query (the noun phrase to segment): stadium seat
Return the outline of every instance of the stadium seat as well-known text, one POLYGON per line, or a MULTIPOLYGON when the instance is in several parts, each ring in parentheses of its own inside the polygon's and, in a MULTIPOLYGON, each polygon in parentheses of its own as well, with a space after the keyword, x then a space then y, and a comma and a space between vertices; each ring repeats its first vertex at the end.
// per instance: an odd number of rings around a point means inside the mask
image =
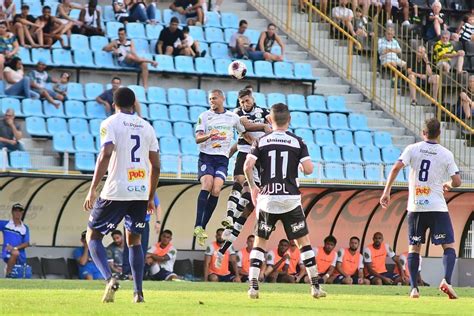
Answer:
MULTIPOLYGON (((53 45, 52 44, 51 49, 62 49, 62 45, 61 45, 60 41, 55 41, 53 45)), ((60 37, 62 38, 64 43, 68 43, 68 38, 66 34, 64 34, 60 37)))
POLYGON ((335 144, 342 147, 342 146, 353 145, 353 143, 354 145, 352 132, 345 130, 336 130, 334 133, 335 140, 335 144))
POLYGON ((10 167, 14 169, 32 169, 32 166, 30 154, 26 151, 14 151, 10 152, 10 167))
POLYGON ((214 66, 213 61, 211 58, 199 57, 194 59, 195 61, 196 73, 201 74, 215 74, 214 66))
POLYGON ((169 9, 164 9, 163 12, 163 24, 167 26, 168 26, 172 17, 177 17, 181 24, 183 24, 187 21, 185 21, 185 16, 173 11, 169 9))
POLYGON ((44 61, 46 65, 52 65, 51 53, 51 49, 37 48, 32 48, 31 51, 31 58, 32 64, 36 65, 40 59, 41 60, 44 61))
MULTIPOLYGON (((230 58, 229 51, 227 44, 215 42, 214 42, 210 44, 210 54, 212 58, 217 59, 228 59, 230 58)), ((226 68, 226 72, 227 74, 227 70, 226 68)))
POLYGON ((180 161, 178 156, 172 155, 163 154, 160 158, 160 167, 161 173, 171 173, 175 174, 178 173, 180 161))
POLYGON ((66 132, 68 130, 67 126, 67 122, 64 118, 52 117, 53 118, 48 118, 46 122, 47 124, 47 129, 49 134, 54 135, 60 133, 66 132))
POLYGON ((89 122, 89 128, 91 135, 96 136, 96 137, 100 135, 100 127, 102 120, 103 119, 91 119, 89 122))
POLYGON ((343 96, 328 96, 327 101, 327 109, 332 112, 347 113, 351 112, 346 108, 345 101, 345 100, 343 96))
POLYGON ((170 117, 175 122, 179 122, 177 121, 184 122, 190 122, 187 109, 185 106, 179 105, 170 105, 169 107, 169 111, 170 117))
POLYGON ((307 110, 305 97, 303 95, 299 94, 291 94, 287 95, 287 103, 290 110, 291 111, 305 111, 307 110))
POLYGON ((147 23, 145 27, 147 39, 150 40, 156 40, 158 37, 159 39, 160 34, 163 29, 163 26, 159 24, 151 24, 147 23))
POLYGON ((22 112, 20 100, 15 98, 6 97, 0 99, 2 115, 6 113, 7 109, 13 109, 15 113, 15 116, 20 117, 24 116, 23 112, 22 112))
POLYGON ((322 161, 321 152, 320 146, 316 145, 313 140, 312 142, 308 142, 307 145, 309 154, 312 161, 322 161))
POLYGON ((175 65, 176 71, 184 73, 195 73, 193 58, 194 57, 186 56, 178 56, 174 57, 175 61, 175 65))
POLYGON ((46 117, 66 117, 64 113, 64 105, 61 103, 59 107, 57 108, 48 102, 49 101, 44 100, 43 103, 43 107, 46 117))
POLYGON ((150 48, 148 40, 143 38, 136 38, 138 39, 134 39, 135 49, 136 51, 140 56, 144 54, 149 54, 150 52, 150 48))
POLYGON ((30 266, 32 269, 32 279, 42 279, 43 277, 42 269, 41 267, 41 263, 39 257, 28 257, 30 258, 26 258, 26 264, 30 266))
POLYGON ((69 133, 74 136, 80 134, 87 133, 88 135, 89 131, 89 125, 87 120, 80 118, 73 118, 68 120, 69 129, 69 133))
POLYGON ((135 22, 131 23, 130 22, 126 24, 126 28, 127 36, 135 41, 137 39, 147 39, 147 34, 146 36, 144 24, 135 22))
POLYGON ((33 64, 31 58, 30 54, 30 50, 26 48, 20 46, 19 49, 18 53, 18 57, 21 59, 23 64, 26 65, 31 65, 33 64))
POLYGON ((271 48, 270 53, 274 55, 282 55, 282 51, 281 48, 278 44, 274 44, 271 48))
POLYGON ((201 26, 189 26, 189 35, 194 39, 192 40, 196 40, 200 42, 206 42, 203 29, 201 26))
POLYGON ((401 154, 401 152, 399 148, 392 146, 386 146, 388 147, 384 147, 380 150, 382 151, 382 156, 383 162, 388 163, 395 163, 399 158, 401 154))
POLYGON ((349 125, 350 129, 354 130, 370 131, 370 129, 368 126, 367 122, 367 118, 365 115, 361 114, 354 114, 354 113, 349 115, 348 119, 349 121, 349 125))
POLYGON ((73 51, 74 61, 74 66, 79 67, 95 67, 93 55, 91 50, 85 49, 77 49, 73 51))
POLYGON ((381 163, 382 161, 381 157, 380 150, 378 147, 372 146, 364 146, 366 147, 362 147, 362 157, 365 163, 381 163))
POLYGON ((262 108, 267 108, 267 104, 266 99, 264 94, 259 92, 252 92, 252 95, 254 99, 256 105, 262 108))
POLYGON ((307 96, 306 101, 307 99, 307 106, 310 111, 324 112, 328 112, 325 101, 324 96, 318 95, 309 95, 311 96, 307 96))
POLYGON ((74 136, 74 142, 75 148, 77 152, 82 152, 95 153, 96 151, 94 140, 93 136, 88 133, 83 133, 74 136))
POLYGON ((238 28, 239 26, 239 19, 237 15, 233 13, 228 12, 225 12, 221 13, 221 24, 223 28, 238 28))
POLYGON ((141 103, 148 103, 148 98, 147 100, 145 88, 142 87, 144 86, 136 85, 129 85, 128 88, 130 88, 135 94, 137 100, 141 103))
POLYGON ((207 108, 199 106, 193 106, 189 108, 189 114, 191 123, 192 122, 197 122, 198 119, 200 114, 203 112, 204 112, 208 109, 207 108))
POLYGON ((205 37, 207 42, 212 43, 225 43, 223 31, 219 28, 215 27, 206 27, 205 32, 205 37))
POLYGON ((364 131, 358 131, 354 132, 354 144, 360 147, 368 146, 372 146, 373 144, 372 140, 372 136, 370 132, 364 131))
POLYGON ((187 137, 193 137, 194 134, 192 125, 190 123, 180 122, 175 122, 173 125, 174 136, 180 139, 187 137))
POLYGON ((104 89, 104 87, 102 84, 98 83, 86 83, 84 87, 85 93, 85 98, 88 100, 95 100, 99 95, 103 93, 104 89))
POLYGON ((375 146, 382 148, 383 147, 388 147, 392 146, 392 138, 389 132, 375 132, 373 136, 375 146))
POLYGON ((118 29, 123 28, 124 26, 124 24, 120 22, 112 21, 106 23, 106 36, 111 39, 116 39, 118 36, 118 29))
MULTIPOLYGON (((148 121, 149 119, 149 108, 147 104, 143 103, 141 104, 140 105, 141 110, 140 114, 142 118, 148 121)), ((135 112, 136 115, 139 115, 137 114, 139 113, 135 112)))
POLYGON ((175 70, 174 64, 174 60, 172 56, 164 55, 155 55, 155 60, 158 64, 157 69, 159 71, 165 71, 174 72, 175 70))
POLYGON ((95 51, 94 54, 94 62, 96 66, 96 67, 100 68, 111 69, 117 69, 117 66, 115 65, 112 53, 103 51, 95 51))
POLYGON ((91 36, 90 38, 89 36, 90 48, 93 51, 102 51, 103 47, 109 44, 109 41, 107 37, 103 36, 91 36))
POLYGON ((115 21, 115 14, 112 6, 110 5, 102 5, 102 15, 103 21, 107 22, 111 21, 115 21))
POLYGON ((239 59, 237 60, 241 62, 246 65, 247 71, 245 77, 255 77, 255 73, 252 61, 247 59, 239 59))
POLYGON ((315 78, 312 73, 312 68, 311 64, 307 63, 295 63, 293 64, 294 70, 294 77, 298 79, 305 79, 314 80, 315 78))
POLYGON ((299 112, 293 111, 295 112, 291 112, 291 122, 290 124, 292 128, 309 128, 308 114, 304 112, 299 112))
POLYGON ((293 71, 293 67, 291 63, 287 62, 275 62, 274 65, 274 69, 275 77, 277 78, 290 79, 294 79, 293 71))
POLYGON ((90 172, 95 170, 95 157, 94 153, 81 152, 77 152, 76 154, 75 152, 75 169, 81 171, 88 171, 90 172))
POLYGON ((84 95, 84 91, 83 86, 81 83, 69 82, 67 88, 67 92, 68 100, 76 100, 85 101, 86 99, 84 95))
POLYGON ((64 105, 65 107, 66 116, 72 118, 87 118, 87 116, 85 113, 85 107, 83 103, 84 102, 71 100, 72 101, 65 101, 64 105))
POLYGON ((272 65, 270 62, 264 61, 255 61, 254 66, 255 74, 257 77, 270 78, 274 78, 275 76, 273 72, 272 65))
POLYGON ((189 137, 184 137, 180 139, 181 149, 182 154, 185 155, 190 155, 197 156, 199 153, 198 146, 196 143, 194 135, 189 137))
POLYGON ((347 117, 345 114, 337 113, 332 113, 330 114, 329 115, 329 125, 331 129, 336 130, 350 130, 349 125, 348 127, 347 117))
POLYGON ((47 132, 45 119, 41 117, 29 116, 31 117, 26 117, 25 121, 26 129, 27 133, 33 136, 47 136, 51 135, 47 132))
POLYGON ((168 107, 165 105, 157 103, 153 103, 149 105, 149 116, 150 120, 164 120, 169 121, 170 119, 168 113, 168 107))
POLYGON ((331 131, 323 129, 319 129, 315 131, 315 143, 319 145, 319 146, 334 145, 333 134, 331 131))
POLYGON ((269 107, 270 107, 275 104, 280 103, 286 104, 287 102, 286 97, 284 94, 280 93, 271 93, 267 94, 267 102, 269 107))
POLYGON ((365 180, 364 171, 363 167, 359 164, 349 164, 345 165, 345 173, 346 177, 348 180, 361 181, 365 180))
POLYGON ((43 117, 45 116, 43 112, 42 102, 38 99, 23 99, 22 102, 23 113, 26 117, 30 116, 43 117))
MULTIPOLYGON (((406 182, 405 174, 403 168, 398 174, 395 180, 395 181, 402 182, 406 182)), ((384 170, 384 175, 387 179, 390 172, 393 167, 393 164, 386 164, 384 170)))
POLYGON ((346 179, 344 173, 343 167, 341 164, 335 163, 328 163, 326 164, 325 165, 325 175, 327 179, 338 180, 344 180, 346 179))
POLYGON ((333 145, 329 145, 325 146, 322 146, 322 156, 325 162, 342 162, 341 152, 340 147, 333 145))
POLYGON ((219 58, 214 60, 215 66, 215 70, 217 75, 228 75, 228 67, 231 62, 231 60, 227 57, 225 58, 219 58))
POLYGON ((237 32, 237 28, 225 28, 224 31, 224 39, 226 43, 229 43, 231 38, 233 35, 233 34, 237 32))
POLYGON ((260 34, 260 32, 256 30, 252 29, 247 29, 244 33, 245 37, 246 35, 250 41, 251 44, 256 45, 257 45, 259 40, 260 34))
POLYGON ((236 91, 229 91, 227 92, 226 101, 226 107, 231 109, 236 107, 236 106, 238 99, 238 92, 236 91))
POLYGON ((309 117, 310 123, 311 128, 316 129, 330 129, 329 124, 328 117, 326 114, 317 112, 313 112, 315 113, 310 113, 309 117))
POLYGON ((312 130, 303 128, 296 128, 294 132, 297 136, 301 137, 306 144, 310 143, 314 143, 314 138, 312 130))
POLYGON ((207 107, 208 105, 207 95, 205 91, 201 89, 188 89, 187 92, 188 103, 191 105, 198 106, 203 106, 207 107))
POLYGON ((361 156, 360 148, 359 147, 352 144, 353 145, 347 145, 342 147, 342 157, 345 162, 357 163, 361 163, 363 162, 361 156))
MULTIPOLYGON (((181 172, 184 174, 197 174, 198 172, 198 157, 193 155, 183 155, 181 161, 182 159, 182 167, 181 172)), ((175 270, 173 271, 176 271, 176 267, 175 270)))
POLYGON ((89 44, 89 38, 86 36, 79 34, 71 34, 70 39, 70 45, 72 50, 81 49, 88 50, 90 49, 89 44))
POLYGON ((58 258, 41 258, 41 263, 44 277, 47 279, 65 279, 68 277, 67 266, 65 259, 62 257, 58 258))
POLYGON ((205 26, 208 27, 221 27, 220 17, 218 13, 217 12, 209 11, 207 12, 206 13, 206 22, 205 26))
POLYGON ((164 88, 158 87, 149 87, 147 91, 147 93, 148 101, 151 103, 156 103, 167 104, 166 92, 164 88))
POLYGON ((102 119, 107 117, 106 112, 104 106, 94 101, 89 101, 87 102, 86 103, 86 113, 89 119, 90 118, 95 118, 102 119))
POLYGON ((186 92, 184 89, 180 88, 169 88, 167 92, 168 99, 168 103, 171 104, 188 105, 188 103, 186 99, 186 92))
POLYGON ((168 121, 157 120, 153 122, 153 126, 155 130, 155 135, 156 133, 157 138, 168 137, 173 137, 172 124, 168 121))
POLYGON ((369 165, 365 165, 365 176, 367 180, 372 181, 379 181, 383 180, 383 174, 382 176, 381 171, 382 165, 380 164, 367 164, 369 165))
POLYGON ((73 144, 73 140, 72 135, 66 132, 59 132, 53 134, 53 150, 57 152, 66 152, 73 153, 75 152, 73 144))
POLYGON ((159 141, 160 145, 160 152, 164 155, 179 155, 180 153, 179 142, 177 138, 168 136, 166 137, 161 137, 159 141))

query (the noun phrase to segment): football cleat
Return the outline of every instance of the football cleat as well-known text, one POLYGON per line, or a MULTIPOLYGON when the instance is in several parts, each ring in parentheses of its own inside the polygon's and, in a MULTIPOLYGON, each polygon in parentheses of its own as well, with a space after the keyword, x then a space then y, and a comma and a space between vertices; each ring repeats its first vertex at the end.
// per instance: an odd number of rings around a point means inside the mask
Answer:
POLYGON ((419 298, 420 296, 419 292, 417 288, 413 288, 410 293, 410 298, 419 298))
POLYGON ((222 263, 224 256, 220 251, 217 251, 217 255, 215 263, 215 266, 218 270, 219 269, 222 267, 222 263))
POLYGON ((319 287, 320 288, 313 286, 311 288, 311 295, 314 296, 312 297, 317 299, 322 298, 327 296, 327 293, 319 287))
POLYGON ((232 228, 234 224, 233 217, 231 216, 226 216, 222 221, 221 223, 224 228, 230 229, 232 228))
POLYGON ((446 294, 448 295, 449 299, 458 299, 458 295, 457 294, 453 288, 452 285, 448 284, 445 279, 443 279, 440 284, 439 289, 440 290, 446 294))
POLYGON ((115 292, 118 291, 119 287, 120 287, 119 283, 116 278, 112 277, 113 278, 110 278, 106 285, 105 291, 103 296, 102 301, 104 303, 110 303, 114 302, 114 300, 115 292))
POLYGON ((200 246, 205 246, 206 242, 208 237, 204 229, 200 226, 196 226, 194 232, 194 236, 196 237, 197 241, 200 246))
POLYGON ((137 292, 133 294, 135 295, 134 296, 133 303, 142 303, 146 302, 144 300, 143 292, 137 292))
POLYGON ((258 299, 259 297, 259 290, 256 289, 252 287, 250 287, 248 291, 248 295, 250 299, 258 299))

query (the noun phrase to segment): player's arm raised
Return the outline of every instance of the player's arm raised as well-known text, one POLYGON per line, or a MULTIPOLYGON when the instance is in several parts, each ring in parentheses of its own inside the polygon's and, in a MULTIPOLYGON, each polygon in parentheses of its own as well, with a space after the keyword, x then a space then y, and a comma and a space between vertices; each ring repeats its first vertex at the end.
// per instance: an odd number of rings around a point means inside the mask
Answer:
POLYGON ((267 133, 271 131, 271 129, 269 125, 264 123, 254 123, 249 121, 247 117, 243 116, 244 117, 240 117, 240 122, 244 127, 246 131, 263 131, 267 133))
POLYGON ((115 146, 112 142, 110 142, 103 145, 98 157, 92 181, 92 183, 85 201, 84 204, 84 209, 89 212, 92 208, 96 197, 96 191, 99 184, 102 179, 105 175, 107 171, 110 159, 114 150, 115 146))
POLYGON ((383 208, 385 208, 388 206, 390 199, 390 194, 392 186, 399 172, 403 169, 405 165, 402 161, 397 161, 392 168, 388 177, 387 180, 382 196, 380 199, 380 203, 383 208))

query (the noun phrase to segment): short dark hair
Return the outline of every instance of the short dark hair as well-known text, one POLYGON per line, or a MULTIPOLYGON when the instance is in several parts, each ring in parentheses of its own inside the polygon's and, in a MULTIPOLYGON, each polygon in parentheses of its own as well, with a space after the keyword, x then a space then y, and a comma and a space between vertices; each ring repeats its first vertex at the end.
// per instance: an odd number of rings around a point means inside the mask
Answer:
POLYGON ((248 22, 244 19, 243 19, 239 21, 239 27, 245 24, 249 25, 248 24, 248 22))
POLYGON ((174 23, 178 23, 179 25, 179 19, 176 17, 172 17, 170 20, 170 24, 174 23))
POLYGON ((276 28, 276 25, 273 23, 269 23, 267 27, 267 29, 273 26, 274 27, 276 28))
POLYGON ((183 33, 189 33, 190 31, 189 27, 188 26, 184 26, 182 30, 183 33))
POLYGON ((284 243, 288 243, 289 245, 289 240, 285 239, 281 239, 279 242, 279 244, 284 243))
POLYGON ((282 103, 273 104, 271 108, 272 118, 277 126, 282 126, 288 122, 290 115, 290 113, 287 105, 282 103))
POLYGON ((46 5, 46 6, 43 7, 42 12, 44 12, 46 10, 50 10, 51 12, 51 7, 46 5))
POLYGON ((16 56, 12 58, 8 64, 10 65, 8 66, 14 70, 19 70, 17 69, 17 65, 18 61, 20 61, 22 60, 18 57, 16 56))
POLYGON ((114 77, 113 77, 111 81, 117 80, 121 81, 121 78, 116 76, 114 77))
POLYGON ((160 235, 160 236, 164 234, 169 234, 171 237, 173 235, 172 231, 168 229, 164 230, 160 235))
POLYGON ((251 234, 253 235, 249 235, 247 238, 247 240, 251 238, 255 238, 255 235, 251 234))
POLYGON ((135 100, 135 95, 133 91, 129 88, 127 87, 120 87, 114 94, 113 98, 114 104, 120 108, 130 109, 133 108, 136 98, 135 100))
POLYGON ((224 230, 224 228, 219 228, 216 230, 216 234, 220 232, 223 232, 224 230))
POLYGON ((21 10, 28 9, 29 10, 30 9, 29 5, 25 4, 24 4, 21 6, 21 10))
POLYGON ((355 239, 356 240, 360 243, 360 239, 356 236, 352 236, 350 239, 350 241, 355 239))
POLYGON ((383 234, 380 232, 376 232, 373 234, 373 238, 377 235, 381 235, 382 239, 383 238, 383 234))
POLYGON ((253 86, 250 84, 249 84, 245 86, 244 89, 248 89, 253 91, 253 86))
POLYGON ((124 27, 120 27, 117 32, 118 33, 120 33, 122 31, 126 32, 126 29, 124 27))
POLYGON ((252 91, 249 89, 244 89, 246 88, 239 90, 238 97, 239 99, 246 96, 252 96, 252 91))
POLYGON ((115 235, 119 235, 122 236, 122 232, 119 230, 113 230, 111 234, 111 236, 115 235))
POLYGON ((324 239, 324 243, 330 242, 336 245, 337 244, 337 240, 334 236, 330 235, 328 236, 324 239))
POLYGON ((225 98, 225 95, 223 91, 219 89, 214 89, 210 91, 210 94, 214 94, 215 93, 219 95, 220 95, 220 96, 225 98))
POLYGON ((440 134, 440 123, 437 118, 431 118, 426 120, 425 120, 423 129, 426 133, 428 138, 430 139, 434 139, 438 137, 440 134))

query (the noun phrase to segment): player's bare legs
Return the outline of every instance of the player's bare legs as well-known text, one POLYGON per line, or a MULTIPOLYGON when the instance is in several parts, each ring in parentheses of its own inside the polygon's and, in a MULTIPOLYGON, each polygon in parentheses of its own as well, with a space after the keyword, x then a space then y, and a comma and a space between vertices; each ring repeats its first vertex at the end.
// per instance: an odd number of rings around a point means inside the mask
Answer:
POLYGON ((448 244, 441 244, 444 251, 443 258, 443 264, 445 273, 444 278, 440 284, 439 289, 443 292, 448 295, 449 299, 457 299, 458 297, 457 293, 456 293, 451 284, 451 279, 455 264, 456 258, 456 254, 453 243, 448 244))
POLYGON ((129 259, 134 285, 134 296, 133 303, 143 303, 144 301, 142 286, 144 269, 144 255, 143 250, 141 244, 141 235, 139 234, 133 233, 127 229, 126 234, 127 243, 129 254, 129 259))

